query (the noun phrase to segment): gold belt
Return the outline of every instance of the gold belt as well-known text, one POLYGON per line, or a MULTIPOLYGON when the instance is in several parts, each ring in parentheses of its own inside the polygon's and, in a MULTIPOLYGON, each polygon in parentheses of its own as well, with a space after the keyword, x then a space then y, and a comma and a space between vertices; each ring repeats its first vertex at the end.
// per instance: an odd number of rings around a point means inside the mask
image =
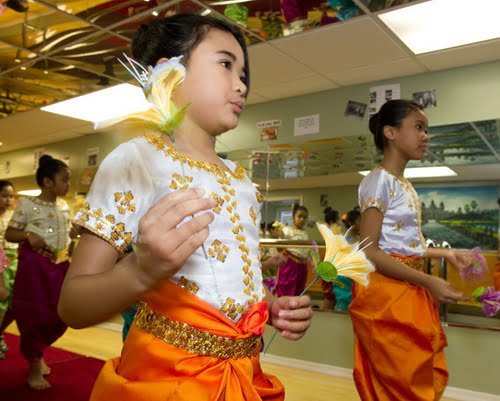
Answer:
POLYGON ((285 256, 289 258, 296 263, 300 264, 304 264, 305 263, 305 259, 295 255, 292 251, 286 250, 284 253, 285 256))
POLYGON ((177 347, 182 348, 193 354, 208 356, 224 359, 232 358, 234 359, 255 356, 260 352, 261 346, 261 336, 253 336, 248 338, 236 339, 216 335, 190 326, 186 323, 171 320, 163 315, 153 311, 145 302, 141 302, 134 320, 134 324, 142 330, 162 340, 167 343, 177 347))
POLYGON ((393 258, 411 268, 418 271, 425 272, 425 258, 408 258, 402 257, 395 255, 391 255, 393 258))

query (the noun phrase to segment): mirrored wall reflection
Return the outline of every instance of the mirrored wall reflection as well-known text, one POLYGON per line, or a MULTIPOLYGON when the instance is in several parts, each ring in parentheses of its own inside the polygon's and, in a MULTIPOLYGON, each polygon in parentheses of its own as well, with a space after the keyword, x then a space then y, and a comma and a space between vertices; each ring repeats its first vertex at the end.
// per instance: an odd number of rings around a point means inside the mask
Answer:
MULTIPOLYGON (((272 144, 256 149, 229 152, 228 157, 232 160, 239 161, 250 173, 253 180, 266 180, 321 176, 370 169, 381 162, 381 154, 374 146, 372 136, 361 136, 332 137, 324 140, 308 141, 290 144, 272 144)), ((500 163, 500 120, 477 121, 430 127, 430 147, 425 159, 421 161, 411 161, 408 167, 432 166, 444 165, 452 166, 500 163)))
MULTIPOLYGON (((485 121, 468 122, 431 127, 429 152, 423 161, 412 161, 408 167, 448 166, 459 174, 454 177, 420 178, 413 182, 421 200, 423 229, 425 237, 438 242, 447 241, 457 248, 468 249, 479 247, 486 257, 490 274, 482 282, 469 285, 463 281, 458 273, 450 267, 448 278, 456 288, 468 295, 479 285, 491 286, 495 265, 498 239, 499 211, 497 200, 500 196, 500 120, 494 119, 485 121)), ((375 148, 371 135, 359 135, 275 145, 268 141, 259 148, 228 153, 228 158, 239 162, 246 167, 265 199, 262 210, 262 221, 268 224, 262 230, 263 238, 284 241, 286 237, 274 227, 293 226, 291 205, 297 202, 308 208, 309 215, 305 228, 309 240, 321 243, 322 238, 313 222, 325 222, 327 208, 336 213, 339 233, 347 230, 346 217, 357 206, 357 188, 362 178, 360 171, 369 170, 381 162, 381 154, 375 148)), ((466 302, 447 308, 446 321, 453 324, 494 328, 500 331, 500 318, 485 319, 479 307, 470 302, 466 302)), ((335 293, 319 282, 310 288, 308 292, 317 310, 334 311, 346 311, 337 305, 336 295, 330 300, 324 295, 335 293)), ((273 253, 296 249, 300 243, 296 242, 285 247, 265 246, 274 248, 273 253)), ((272 271, 265 273, 270 280, 279 274, 279 262, 272 271)), ((307 282, 313 278, 312 267, 308 265, 307 282)))

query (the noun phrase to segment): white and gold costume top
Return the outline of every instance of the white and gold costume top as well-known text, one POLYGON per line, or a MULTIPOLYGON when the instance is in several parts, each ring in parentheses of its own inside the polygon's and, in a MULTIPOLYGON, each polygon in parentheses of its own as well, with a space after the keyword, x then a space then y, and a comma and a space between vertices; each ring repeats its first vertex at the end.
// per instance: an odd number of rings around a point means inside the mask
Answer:
POLYGON ((212 163, 198 161, 178 152, 155 135, 148 134, 144 137, 133 139, 120 145, 106 157, 99 168, 85 202, 74 218, 74 222, 90 230, 113 245, 118 251, 123 252, 137 239, 139 222, 146 212, 166 194, 188 187, 205 189, 206 195, 218 200, 213 210, 215 217, 209 228, 209 235, 204 244, 208 261, 201 247, 190 256, 183 267, 170 280, 188 290, 218 309, 235 322, 250 306, 264 298, 259 253, 260 210, 263 197, 255 188, 243 167, 225 159, 227 171, 212 163))
POLYGON ((69 235, 71 226, 70 221, 70 209, 67 203, 64 199, 59 198, 54 202, 43 201, 36 197, 23 197, 19 199, 19 204, 15 209, 12 217, 8 225, 17 229, 38 234, 43 238, 52 251, 63 251, 68 247, 71 241, 69 235))
POLYGON ((421 231, 421 212, 420 203, 416 191, 407 179, 393 175, 381 167, 376 167, 363 179, 359 187, 359 204, 362 212, 371 207, 379 209, 383 214, 383 221, 378 246, 387 253, 407 256, 422 257, 425 253, 425 240, 421 231))
MULTIPOLYGON (((286 239, 295 240, 307 241, 309 238, 307 233, 305 230, 290 226, 286 225, 282 229, 283 234, 286 239)), ((287 250, 290 252, 303 259, 307 258, 309 254, 307 248, 288 248, 287 250)))

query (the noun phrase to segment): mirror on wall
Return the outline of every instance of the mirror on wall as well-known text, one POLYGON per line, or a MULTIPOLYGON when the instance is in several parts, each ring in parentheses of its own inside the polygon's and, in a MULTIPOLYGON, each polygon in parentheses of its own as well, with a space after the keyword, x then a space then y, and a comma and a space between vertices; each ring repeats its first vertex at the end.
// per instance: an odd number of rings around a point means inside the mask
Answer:
MULTIPOLYGON (((422 224, 424 236, 438 243, 445 242, 458 249, 480 249, 486 257, 491 275, 480 283, 464 283, 459 273, 450 269, 447 276, 453 285, 468 295, 479 285, 492 285, 492 275, 495 267, 498 242, 500 182, 500 120, 492 120, 467 122, 431 127, 430 132, 431 137, 429 151, 423 161, 411 161, 408 167, 448 166, 458 175, 447 177, 425 177, 412 180, 420 199, 422 212, 422 224)), ((381 162, 381 154, 376 150, 371 136, 360 135, 284 144, 265 143, 261 148, 229 152, 226 157, 241 163, 249 172, 265 199, 262 210, 262 222, 269 224, 278 221, 285 225, 291 225, 291 209, 285 209, 297 200, 309 210, 309 223, 306 227, 309 239, 320 243, 322 239, 313 222, 324 222, 324 212, 328 207, 339 213, 340 218, 357 207, 357 188, 363 177, 359 172, 369 170, 381 162)), ((470 302, 465 303, 448 308, 447 320, 465 324, 474 323, 479 319, 481 325, 500 328, 500 319, 484 320, 479 309, 470 302)), ((322 285, 312 286, 310 293, 319 309, 325 307, 322 285)), ((339 227, 345 231, 346 227, 340 220, 339 227)), ((439 273, 439 267, 434 267, 435 274, 439 273)))

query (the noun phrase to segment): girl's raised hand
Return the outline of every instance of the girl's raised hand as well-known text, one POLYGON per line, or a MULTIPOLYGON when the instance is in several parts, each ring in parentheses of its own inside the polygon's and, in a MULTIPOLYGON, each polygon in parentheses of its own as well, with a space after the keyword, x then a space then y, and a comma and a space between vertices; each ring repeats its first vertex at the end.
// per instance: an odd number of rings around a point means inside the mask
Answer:
POLYGON ((183 266, 187 258, 195 252, 205 241, 209 232, 208 226, 214 219, 214 213, 202 213, 193 218, 189 217, 210 209, 216 205, 216 201, 212 197, 204 198, 204 189, 187 189, 170 193, 159 200, 142 218, 139 223, 138 241, 134 245, 140 279, 148 289, 160 280, 170 278, 183 266), (186 217, 188 220, 180 224, 186 217))

